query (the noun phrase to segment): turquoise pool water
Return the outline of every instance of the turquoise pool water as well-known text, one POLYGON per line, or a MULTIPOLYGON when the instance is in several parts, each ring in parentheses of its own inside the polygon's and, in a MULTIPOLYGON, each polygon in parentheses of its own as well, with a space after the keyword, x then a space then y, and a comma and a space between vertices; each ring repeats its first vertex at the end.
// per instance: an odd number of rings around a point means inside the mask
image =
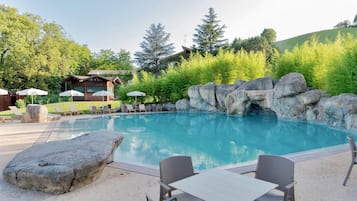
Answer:
POLYGON ((275 116, 270 115, 242 117, 217 113, 159 113, 155 114, 124 115, 110 116, 98 116, 94 118, 82 119, 61 122, 52 134, 50 140, 68 139, 94 130, 109 130, 124 133, 124 140, 116 152, 114 160, 135 164, 158 167, 159 161, 166 157, 178 154, 188 155, 192 156, 194 166, 196 170, 228 165, 254 160, 261 154, 276 154, 280 155, 299 152, 343 144, 347 143, 346 136, 351 133, 342 130, 332 129, 324 125, 314 124, 303 122, 277 120, 275 116))

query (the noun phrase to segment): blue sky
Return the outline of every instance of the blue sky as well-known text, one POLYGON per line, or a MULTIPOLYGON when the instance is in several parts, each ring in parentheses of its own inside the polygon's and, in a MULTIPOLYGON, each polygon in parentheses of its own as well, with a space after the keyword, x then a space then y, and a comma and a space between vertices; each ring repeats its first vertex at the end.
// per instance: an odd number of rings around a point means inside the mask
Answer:
POLYGON ((133 53, 140 50, 139 45, 142 41, 146 31, 152 23, 160 23, 164 25, 166 32, 171 34, 170 39, 175 45, 175 51, 180 51, 182 45, 192 46, 192 37, 198 24, 202 23, 202 18, 207 14, 210 7, 214 8, 221 23, 227 25, 225 36, 231 42, 235 37, 246 38, 255 36, 260 34, 264 28, 273 28, 277 33, 278 40, 325 29, 330 29, 339 22, 347 19, 352 21, 357 12, 357 0, 333 0, 329 1, 315 0, 190 0, 0 0, 0 4, 4 4, 18 9, 20 13, 30 12, 37 15, 49 22, 54 22, 62 26, 70 38, 81 44, 87 44, 92 51, 98 51, 102 49, 110 49, 117 51, 124 49, 133 53))

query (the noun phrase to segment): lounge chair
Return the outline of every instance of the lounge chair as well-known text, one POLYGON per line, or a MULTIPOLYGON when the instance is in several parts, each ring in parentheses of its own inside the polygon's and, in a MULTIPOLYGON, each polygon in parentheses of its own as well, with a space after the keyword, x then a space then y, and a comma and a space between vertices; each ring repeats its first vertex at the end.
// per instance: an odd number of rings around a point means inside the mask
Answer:
POLYGON ((104 105, 102 108, 102 112, 103 114, 108 113, 108 114, 112 112, 108 105, 104 105))
POLYGON ((69 105, 70 110, 73 115, 78 115, 82 114, 82 112, 76 109, 74 105, 72 104, 69 105))
POLYGON ((8 106, 9 109, 15 114, 15 118, 18 119, 22 120, 24 115, 16 106, 8 106))
POLYGON ((256 201, 273 200, 295 201, 294 184, 295 184, 294 177, 294 162, 289 159, 280 156, 270 155, 259 155, 256 171, 255 178, 274 183, 279 185, 276 189, 285 193, 282 195, 278 192, 273 191, 266 194, 256 200, 256 201))
POLYGON ((48 112, 47 121, 55 121, 60 119, 61 117, 61 116, 57 114, 53 114, 49 113, 48 112))
MULTIPOLYGON (((166 195, 168 195, 168 197, 172 197, 172 191, 177 190, 168 184, 194 175, 195 174, 193 168, 191 157, 187 156, 173 156, 167 158, 160 161, 160 201, 162 201, 166 199, 166 195)), ((181 192, 183 193, 175 194, 175 196, 179 200, 201 200, 197 198, 186 193, 181 192)))
POLYGON ((139 112, 147 112, 144 104, 139 104, 139 112))
POLYGON ((72 115, 72 112, 66 112, 62 110, 62 109, 59 105, 55 105, 55 109, 57 114, 59 114, 63 116, 72 115))
POLYGON ((349 140, 350 149, 352 154, 352 158, 351 163, 346 176, 343 183, 343 186, 345 186, 348 179, 350 175, 352 169, 355 164, 357 164, 357 151, 355 141, 353 137, 354 136, 347 136, 348 142, 349 140))
POLYGON ((126 104, 127 113, 128 111, 129 113, 132 112, 136 112, 136 111, 133 107, 132 105, 128 104, 126 104))
POLYGON ((157 104, 155 109, 158 113, 158 111, 163 111, 163 109, 162 104, 157 104))
POLYGON ((96 109, 98 108, 95 106, 91 106, 90 109, 90 113, 93 114, 99 114, 103 112, 101 111, 96 109))

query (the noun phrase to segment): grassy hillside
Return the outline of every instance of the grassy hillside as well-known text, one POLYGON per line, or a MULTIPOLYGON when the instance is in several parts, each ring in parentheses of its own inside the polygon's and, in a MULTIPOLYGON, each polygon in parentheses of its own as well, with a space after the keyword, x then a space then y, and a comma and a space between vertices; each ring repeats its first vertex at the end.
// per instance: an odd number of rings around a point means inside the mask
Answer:
POLYGON ((284 40, 280 41, 277 41, 275 44, 282 53, 285 49, 291 50, 295 45, 299 45, 303 44, 306 40, 310 39, 313 35, 316 35, 319 40, 319 41, 324 42, 327 40, 334 41, 338 33, 342 33, 340 34, 345 35, 348 33, 352 34, 357 40, 357 28, 355 27, 353 28, 341 28, 337 29, 325 30, 317 32, 310 33, 298 36, 284 40))

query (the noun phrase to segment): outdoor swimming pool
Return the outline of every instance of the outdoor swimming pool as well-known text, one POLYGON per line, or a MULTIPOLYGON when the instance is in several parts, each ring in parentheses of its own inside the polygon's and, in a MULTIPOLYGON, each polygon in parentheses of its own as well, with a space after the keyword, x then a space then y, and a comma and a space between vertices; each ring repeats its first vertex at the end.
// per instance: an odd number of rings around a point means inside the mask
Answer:
POLYGON ((179 154, 192 156, 193 163, 196 170, 228 165, 254 160, 261 154, 276 154, 281 155, 328 147, 347 143, 346 137, 350 132, 330 128, 324 125, 292 121, 279 121, 274 115, 251 116, 242 117, 220 113, 195 113, 177 112, 179 113, 127 114, 122 114, 114 116, 98 116, 93 118, 79 119, 59 122, 57 128, 52 132, 49 141, 72 138, 91 131, 104 130, 116 131, 124 134, 124 140, 115 153, 115 161, 120 161, 128 163, 153 167, 158 167, 159 161, 166 157, 179 154))

